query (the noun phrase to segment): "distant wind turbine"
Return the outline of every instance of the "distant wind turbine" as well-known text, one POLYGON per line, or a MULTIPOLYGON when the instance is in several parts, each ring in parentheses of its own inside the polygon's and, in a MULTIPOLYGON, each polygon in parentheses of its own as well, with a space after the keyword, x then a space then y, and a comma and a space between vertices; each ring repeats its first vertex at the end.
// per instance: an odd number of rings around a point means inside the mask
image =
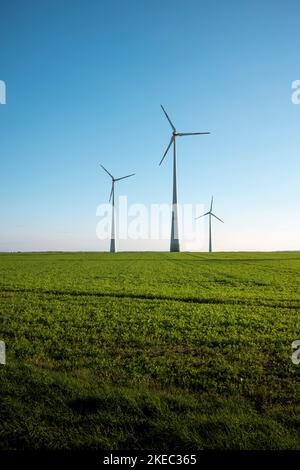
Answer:
POLYGON ((211 220, 211 216, 215 217, 218 220, 223 223, 224 223, 223 221, 214 214, 213 214, 212 210, 213 204, 213 195, 211 199, 211 204, 209 212, 206 213, 196 218, 196 219, 209 215, 209 252, 212 252, 212 237, 211 220))
POLYGON ((173 193, 172 216, 171 234, 170 247, 170 252, 180 252, 180 247, 179 238, 178 225, 177 188, 176 159, 176 137, 180 136, 201 135, 210 134, 210 132, 204 132, 182 133, 178 133, 166 111, 162 105, 160 105, 172 129, 172 135, 170 141, 166 150, 159 164, 161 165, 169 150, 173 143, 173 193))
POLYGON ((112 181, 112 185, 110 194, 109 203, 112 199, 112 218, 111 231, 110 252, 113 253, 116 251, 115 238, 115 182, 119 181, 123 179, 128 178, 135 175, 136 174, 132 174, 118 178, 114 178, 110 172, 102 165, 100 163, 100 165, 107 174, 111 177, 112 181))

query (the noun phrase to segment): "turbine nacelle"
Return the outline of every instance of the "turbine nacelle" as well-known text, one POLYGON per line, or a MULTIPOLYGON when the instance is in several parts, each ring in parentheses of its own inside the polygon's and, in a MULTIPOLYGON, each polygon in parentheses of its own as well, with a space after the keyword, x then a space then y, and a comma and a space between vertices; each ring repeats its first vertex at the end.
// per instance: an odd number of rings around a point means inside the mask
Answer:
POLYGON ((212 195, 211 201, 210 210, 207 212, 195 218, 198 219, 204 217, 208 215, 215 217, 216 219, 223 223, 225 222, 218 217, 212 212, 213 204, 213 197, 212 195))
POLYGON ((187 133, 177 132, 176 128, 175 127, 167 113, 164 107, 161 104, 161 107, 172 129, 172 136, 168 145, 160 162, 159 165, 162 163, 170 148, 173 142, 174 146, 175 144, 176 137, 184 136, 199 135, 203 135, 210 134, 210 132, 191 132, 187 133))
POLYGON ((119 178, 115 178, 101 163, 100 165, 103 169, 110 177, 112 181, 112 186, 109 201, 110 202, 112 197, 114 193, 114 183, 123 179, 128 178, 135 175, 136 174, 132 174, 124 176, 119 178))

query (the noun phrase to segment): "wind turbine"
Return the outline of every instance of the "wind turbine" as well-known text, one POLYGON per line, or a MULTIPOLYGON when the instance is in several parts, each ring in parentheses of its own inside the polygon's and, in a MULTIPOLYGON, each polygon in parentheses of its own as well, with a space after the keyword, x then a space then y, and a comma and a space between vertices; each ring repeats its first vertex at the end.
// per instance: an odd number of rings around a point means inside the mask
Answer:
POLYGON ((212 211, 213 203, 213 195, 211 199, 211 204, 209 212, 206 213, 196 218, 196 219, 209 215, 209 252, 212 252, 212 238, 211 221, 211 216, 215 217, 218 220, 223 223, 224 223, 221 219, 216 216, 212 211))
POLYGON ((114 178, 112 174, 101 164, 100 165, 106 173, 110 176, 112 181, 112 185, 110 194, 109 203, 112 199, 112 218, 111 231, 110 252, 113 253, 116 251, 115 238, 115 182, 119 181, 123 179, 128 178, 135 175, 136 174, 132 174, 118 178, 114 178))
POLYGON ((172 129, 172 135, 170 141, 166 150, 159 164, 161 165, 169 150, 173 143, 173 192, 172 215, 171 231, 170 248, 170 252, 179 252, 180 250, 179 236, 178 227, 178 210, 177 203, 178 205, 177 196, 177 172, 176 168, 177 164, 176 159, 176 137, 180 136, 201 135, 210 134, 210 132, 204 132, 182 133, 178 133, 166 111, 162 105, 160 105, 172 129))

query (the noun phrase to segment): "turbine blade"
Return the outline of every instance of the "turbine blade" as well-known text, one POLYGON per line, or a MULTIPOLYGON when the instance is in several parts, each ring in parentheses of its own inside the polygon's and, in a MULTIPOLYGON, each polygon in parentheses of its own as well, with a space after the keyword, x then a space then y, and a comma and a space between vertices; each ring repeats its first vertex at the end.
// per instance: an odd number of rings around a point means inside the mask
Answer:
POLYGON ((174 139, 173 134, 171 138, 171 139, 165 152, 159 164, 160 166, 163 161, 165 157, 171 146, 174 139))
POLYGON ((221 222, 223 223, 225 222, 212 213, 210 214, 221 222))
POLYGON ((111 201, 113 193, 113 183, 112 186, 110 195, 109 202, 111 201))
POLYGON ((212 195, 211 201, 210 212, 212 212, 213 202, 213 197, 212 195))
POLYGON ((198 135, 206 135, 211 133, 209 132, 196 132, 192 133, 177 133, 178 136, 183 136, 198 135))
POLYGON ((108 170, 101 164, 100 165, 107 174, 113 179, 114 179, 114 178, 108 170))
POLYGON ((119 181, 123 179, 128 178, 135 175, 136 174, 131 174, 129 175, 115 179, 115 181, 119 181))
POLYGON ((206 213, 195 218, 195 219, 199 219, 200 218, 210 214, 210 212, 208 212, 206 213))
POLYGON ((172 128, 175 133, 176 131, 176 130, 172 122, 163 106, 161 104, 161 107, 164 113, 172 128))

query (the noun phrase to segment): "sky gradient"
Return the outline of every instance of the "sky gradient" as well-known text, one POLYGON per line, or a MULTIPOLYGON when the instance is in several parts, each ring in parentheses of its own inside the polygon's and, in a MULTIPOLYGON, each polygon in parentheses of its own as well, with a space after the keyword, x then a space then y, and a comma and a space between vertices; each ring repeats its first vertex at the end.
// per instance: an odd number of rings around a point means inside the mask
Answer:
MULTIPOLYGON (((208 211, 211 195, 215 196, 215 213, 226 222, 213 224, 214 248, 218 250, 300 250, 300 131, 300 105, 292 104, 292 81, 300 79, 299 56, 300 47, 299 30, 300 5, 298 1, 259 1, 133 0, 121 1, 45 0, 41 1, 1 0, 0 33, 1 54, 0 79, 6 82, 7 103, 0 106, 0 216, 0 251, 71 250, 109 250, 109 241, 100 241, 96 235, 98 205, 108 201, 111 182, 99 166, 100 162, 118 177, 135 172, 137 176, 119 183, 116 194, 128 196, 129 203, 170 203, 172 192, 172 161, 170 153, 160 168, 158 164, 170 137, 170 128, 160 109, 161 102, 180 131, 210 131, 212 135, 183 139, 178 142, 178 190, 180 203, 203 204, 208 211)), ((122 240, 117 244, 120 250, 168 250, 168 240, 122 240)), ((182 240, 182 249, 207 250, 207 221, 199 221, 203 226, 198 240, 192 243, 182 240)))

